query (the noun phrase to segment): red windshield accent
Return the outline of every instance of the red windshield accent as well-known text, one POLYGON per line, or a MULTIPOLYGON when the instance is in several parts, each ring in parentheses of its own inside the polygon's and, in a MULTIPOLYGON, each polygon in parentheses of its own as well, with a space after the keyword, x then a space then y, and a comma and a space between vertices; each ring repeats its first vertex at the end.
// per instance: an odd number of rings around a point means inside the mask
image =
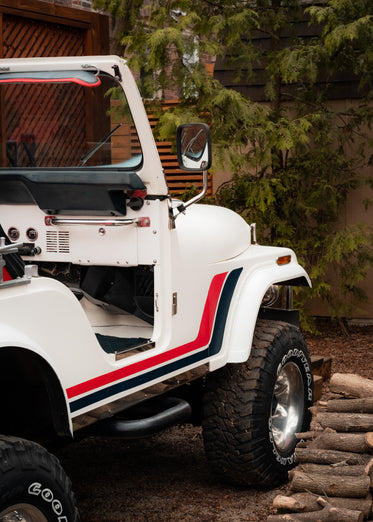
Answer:
POLYGON ((94 83, 88 82, 76 77, 56 78, 47 79, 43 78, 38 79, 34 78, 29 78, 25 77, 23 78, 1 79, 0 75, 0 83, 8 83, 12 84, 21 83, 75 83, 87 87, 96 87, 102 84, 100 78, 96 77, 96 81, 94 83))

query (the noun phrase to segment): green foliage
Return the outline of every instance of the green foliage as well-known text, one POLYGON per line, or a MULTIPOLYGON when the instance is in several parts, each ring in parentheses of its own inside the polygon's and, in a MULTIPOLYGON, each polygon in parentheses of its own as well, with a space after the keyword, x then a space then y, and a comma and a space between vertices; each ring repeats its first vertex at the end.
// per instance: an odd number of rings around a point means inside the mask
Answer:
MULTIPOLYGON (((338 225, 348 194, 363 184, 358 172, 371 161, 373 108, 370 103, 373 91, 373 4, 371 0, 329 0, 321 5, 305 6, 297 0, 257 0, 253 2, 242 0, 168 0, 164 2, 113 0, 96 0, 96 5, 126 19, 126 32, 118 35, 131 65, 140 75, 140 87, 145 98, 168 89, 178 89, 180 104, 171 111, 160 112, 159 135, 163 140, 174 134, 177 126, 186 121, 205 120, 211 127, 216 162, 234 173, 233 179, 218 190, 217 201, 239 212, 249 223, 256 221, 261 242, 292 247, 312 277, 313 289, 297 296, 301 302, 312 296, 320 297, 328 303, 331 315, 341 317, 350 313, 363 298, 359 285, 372 261, 372 232, 363 224, 346 227, 338 225), (265 84, 266 103, 256 103, 237 90, 227 89, 207 73, 200 59, 209 55, 223 60, 238 84, 255 82, 259 64, 264 67, 261 74, 265 84), (351 107, 347 103, 341 112, 333 111, 327 99, 327 89, 334 74, 342 74, 347 71, 360 77, 361 99, 351 107), (321 27, 321 37, 303 40, 297 36, 294 23, 306 16, 321 27), (268 45, 257 46, 256 34, 266 35, 268 45), (283 99, 283 89, 292 84, 291 98, 283 99), (286 33, 287 45, 284 49, 282 36, 286 33)), ((153 111, 159 109, 154 99, 153 111)), ((372 205, 367 197, 366 208, 372 205)))

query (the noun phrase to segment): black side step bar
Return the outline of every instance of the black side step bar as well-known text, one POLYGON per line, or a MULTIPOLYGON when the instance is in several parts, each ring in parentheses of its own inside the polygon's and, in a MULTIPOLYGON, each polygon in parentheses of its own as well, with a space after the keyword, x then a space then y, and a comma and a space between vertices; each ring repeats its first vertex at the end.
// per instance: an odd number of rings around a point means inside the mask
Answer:
POLYGON ((151 416, 134 420, 122 419, 118 417, 112 417, 96 423, 89 430, 90 434, 109 437, 116 437, 126 439, 133 439, 153 435, 170 426, 186 421, 190 416, 192 412, 190 404, 186 401, 182 399, 174 397, 162 397, 157 402, 157 410, 162 409, 151 416))

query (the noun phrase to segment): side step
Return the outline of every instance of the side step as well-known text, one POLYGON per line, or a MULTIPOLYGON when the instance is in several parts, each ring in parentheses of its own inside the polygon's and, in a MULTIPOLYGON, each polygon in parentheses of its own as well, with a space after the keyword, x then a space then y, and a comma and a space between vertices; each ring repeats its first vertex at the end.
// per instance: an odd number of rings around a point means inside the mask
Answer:
POLYGON ((185 421, 191 416, 192 410, 190 404, 186 401, 182 399, 174 397, 160 397, 156 402, 152 410, 153 415, 136 419, 126 419, 118 417, 112 417, 96 423, 90 429, 90 434, 107 437, 116 437, 126 439, 135 439, 156 434, 166 428, 185 421))

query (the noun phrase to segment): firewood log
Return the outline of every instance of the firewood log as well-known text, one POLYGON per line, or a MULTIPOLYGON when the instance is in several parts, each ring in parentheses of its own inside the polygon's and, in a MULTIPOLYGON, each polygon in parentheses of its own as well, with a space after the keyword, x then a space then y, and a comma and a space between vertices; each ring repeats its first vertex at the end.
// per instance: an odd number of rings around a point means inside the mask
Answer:
POLYGON ((278 515, 271 515, 267 518, 267 522, 321 522, 325 521, 330 522, 363 522, 363 515, 361 511, 355 511, 327 506, 320 511, 307 513, 288 514, 278 515))
POLYGON ((343 451, 338 451, 325 449, 322 451, 308 447, 304 448, 297 446, 295 449, 295 462, 299 463, 332 464, 361 465, 368 464, 372 457, 370 454, 361 454, 343 451))
MULTIPOLYGON (((310 493, 303 492, 301 493, 296 493, 290 496, 279 495, 274 498, 273 507, 277 509, 279 513, 288 512, 298 513, 303 512, 319 511, 323 508, 318 499, 319 497, 310 493)), ((370 518, 372 511, 372 499, 370 498, 365 499, 330 497, 326 500, 330 505, 340 508, 358 511, 362 511, 365 519, 370 518)))
POLYGON ((369 413, 373 413, 373 397, 366 397, 368 398, 352 399, 338 399, 330 400, 325 403, 325 407, 326 411, 332 412, 369 413))
MULTIPOLYGON (((336 507, 331 505, 324 501, 325 505, 321 511, 317 511, 304 513, 271 515, 267 518, 267 522, 281 522, 285 521, 290 522, 296 522, 300 521, 307 522, 321 522, 325 521, 332 522, 363 522, 363 513, 359 511, 336 507)), ((318 499, 318 501, 325 500, 323 499, 318 499)))
POLYGON ((373 397, 373 380, 367 379, 354 374, 346 374, 336 373, 331 377, 330 384, 330 388, 331 392, 338 393, 346 396, 355 397, 373 397))
POLYGON ((315 431, 316 430, 312 431, 295 433, 295 437, 299 440, 312 440, 316 438, 322 432, 320 431, 315 431))
POLYGON ((320 433, 320 434, 316 439, 309 442, 309 448, 318 448, 343 451, 358 453, 373 453, 373 432, 361 433, 336 433, 324 431, 320 433))
MULTIPOLYGON (((362 465, 345 465, 339 466, 323 465, 311 463, 305 463, 301 464, 296 468, 305 473, 311 473, 323 475, 328 474, 336 476, 355 476, 368 475, 366 472, 366 466, 362 465)), ((293 470, 289 471, 289 476, 295 471, 293 470)))
POLYGON ((366 464, 365 469, 365 473, 369 476, 373 474, 373 458, 371 458, 369 462, 366 464))
POLYGON ((322 495, 338 497, 364 498, 369 494, 370 488, 370 479, 367 475, 353 476, 332 475, 327 473, 323 473, 303 472, 297 469, 288 474, 291 475, 290 490, 299 492, 308 491, 322 495))
POLYGON ((328 412, 319 412, 315 418, 315 422, 319 424, 324 428, 328 427, 339 432, 366 432, 373 431, 373 414, 361 413, 328 412))

